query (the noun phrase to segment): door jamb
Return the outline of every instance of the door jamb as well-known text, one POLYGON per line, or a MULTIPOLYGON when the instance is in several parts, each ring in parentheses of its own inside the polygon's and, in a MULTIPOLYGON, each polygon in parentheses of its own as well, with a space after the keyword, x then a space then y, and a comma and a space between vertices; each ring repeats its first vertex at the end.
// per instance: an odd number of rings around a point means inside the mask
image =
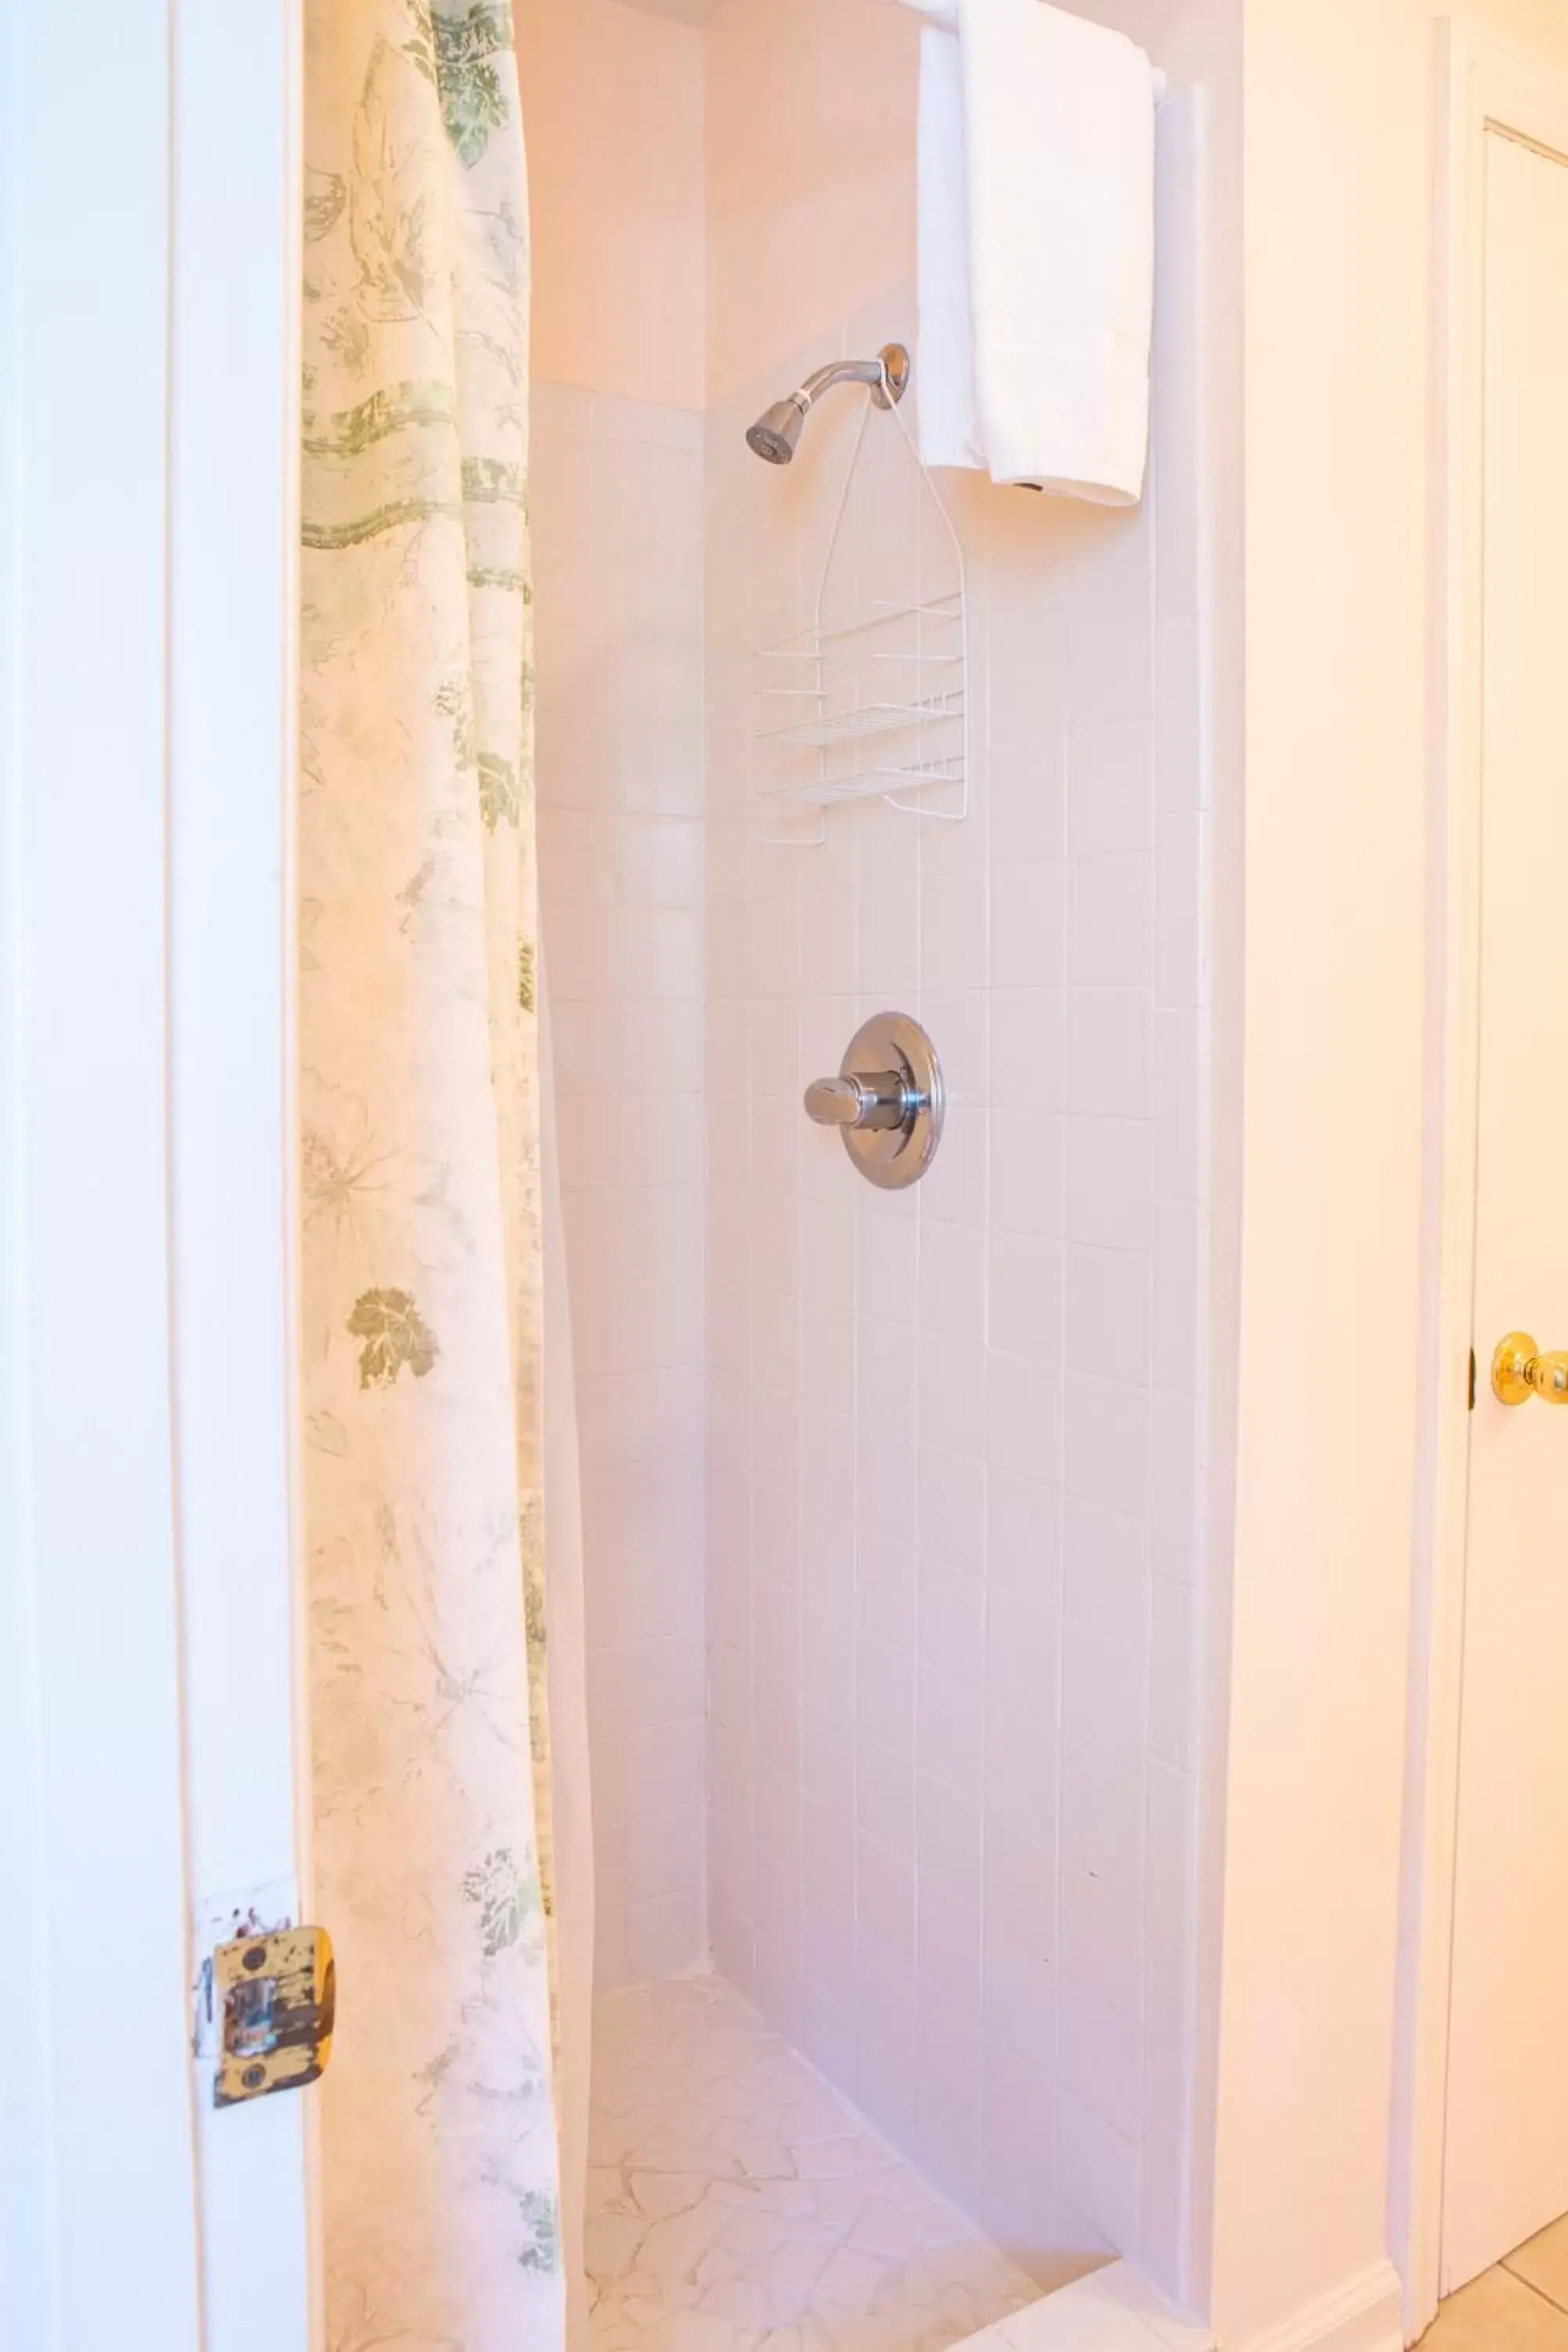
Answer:
POLYGON ((1391 2137, 1391 2238, 1405 2287, 1405 2339, 1413 2343, 1436 2316, 1442 2291, 1441 2231, 1458 1812, 1469 1438, 1469 1353, 1472 1347, 1479 1062, 1479 874, 1482 751, 1485 166, 1487 135, 1500 132, 1568 159, 1568 77, 1505 48, 1463 19, 1450 17, 1438 26, 1431 379, 1431 607, 1429 907, 1424 1265, 1427 1268, 1415 1519, 1407 1815, 1403 1874, 1398 2032, 1391 2137))

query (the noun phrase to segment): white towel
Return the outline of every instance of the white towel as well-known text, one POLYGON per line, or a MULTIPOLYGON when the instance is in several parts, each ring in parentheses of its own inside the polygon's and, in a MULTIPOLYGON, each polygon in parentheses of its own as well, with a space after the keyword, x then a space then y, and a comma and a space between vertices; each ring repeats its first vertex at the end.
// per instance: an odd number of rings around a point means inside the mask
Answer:
POLYGON ((926 464, 988 469, 993 478, 1119 506, 1138 502, 1147 456, 1153 261, 1154 73, 1145 54, 1128 39, 1037 0, 956 0, 957 36, 930 24, 922 34, 920 154, 921 446, 926 464))

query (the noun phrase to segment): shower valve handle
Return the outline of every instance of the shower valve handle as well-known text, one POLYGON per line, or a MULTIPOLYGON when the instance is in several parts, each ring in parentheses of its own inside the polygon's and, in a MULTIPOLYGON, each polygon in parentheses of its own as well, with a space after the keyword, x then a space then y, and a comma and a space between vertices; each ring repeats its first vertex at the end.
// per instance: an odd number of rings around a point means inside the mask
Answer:
POLYGON ((808 1115, 816 1124, 855 1129, 890 1130, 906 1128, 923 1107, 923 1098, 901 1072, 845 1076, 815 1081, 806 1090, 804 1102, 808 1115))
POLYGON ((837 1131, 847 1155, 865 1180, 884 1190, 901 1190, 919 1181, 931 1163, 941 1139, 945 1109, 945 1091, 940 1062, 929 1035, 911 1017, 896 1012, 879 1013, 861 1025, 847 1049, 837 1076, 816 1080, 805 1090, 805 1110, 814 1122, 837 1131))

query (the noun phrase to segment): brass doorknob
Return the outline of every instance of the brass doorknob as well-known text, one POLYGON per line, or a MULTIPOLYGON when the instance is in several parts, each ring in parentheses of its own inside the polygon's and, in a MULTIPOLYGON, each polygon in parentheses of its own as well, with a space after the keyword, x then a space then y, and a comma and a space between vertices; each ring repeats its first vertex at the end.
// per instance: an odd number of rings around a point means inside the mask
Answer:
POLYGON ((1553 1405, 1568 1404, 1568 1351, 1541 1352, 1533 1337, 1515 1331, 1500 1341, 1492 1360, 1491 1375, 1493 1392, 1503 1404, 1512 1407, 1525 1403, 1532 1394, 1553 1405))

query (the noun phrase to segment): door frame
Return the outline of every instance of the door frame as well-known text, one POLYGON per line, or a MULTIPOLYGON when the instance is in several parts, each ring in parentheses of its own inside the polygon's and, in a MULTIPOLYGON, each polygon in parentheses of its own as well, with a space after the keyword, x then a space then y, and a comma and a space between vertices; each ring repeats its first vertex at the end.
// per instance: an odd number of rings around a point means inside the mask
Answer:
POLYGON ((321 2338, 309 2094, 216 2111, 199 2029, 205 1955, 246 1916, 297 1916, 308 1873, 298 1470, 294 962, 301 0, 80 0, 72 10, 0 8, 0 1906, 14 1927, 0 1941, 0 2338, 57 2351, 304 2352, 321 2338))
POLYGON ((1568 160, 1568 76, 1503 46, 1463 18, 1438 24, 1431 362, 1428 929, 1421 1387, 1415 1506, 1407 1814, 1401 1905, 1400 1979, 1391 2142, 1391 2239, 1405 2286, 1405 2340, 1413 2342, 1435 2319, 1443 2292, 1442 2220, 1459 1776, 1477 1186, 1484 613, 1484 362, 1486 138, 1500 131, 1568 160))
POLYGON ((170 16, 170 102, 167 782, 170 1231, 174 1488, 182 1629, 187 1898, 204 2352, 314 2352, 324 2340, 316 2093, 297 2091, 218 2112, 211 2098, 216 2038, 206 1977, 210 1951, 248 1924, 288 1925, 312 1917, 300 1365, 297 808, 298 804, 304 0, 163 0, 170 16), (237 1350, 231 1301, 247 1297, 247 1345, 237 1350))

